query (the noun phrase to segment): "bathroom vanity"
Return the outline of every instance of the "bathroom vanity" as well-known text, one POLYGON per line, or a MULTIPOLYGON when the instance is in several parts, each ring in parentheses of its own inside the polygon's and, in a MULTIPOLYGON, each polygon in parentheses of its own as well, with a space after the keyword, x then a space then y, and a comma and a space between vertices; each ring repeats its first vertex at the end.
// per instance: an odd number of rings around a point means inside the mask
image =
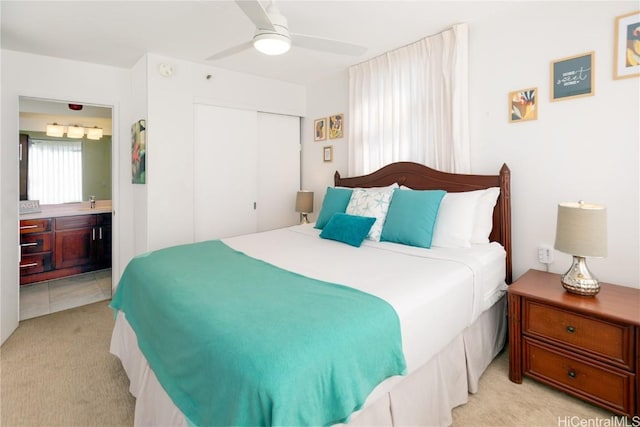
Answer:
POLYGON ((111 201, 97 201, 93 209, 89 202, 58 205, 42 205, 42 212, 20 215, 20 286, 33 283, 111 267, 111 246, 112 226, 111 201))

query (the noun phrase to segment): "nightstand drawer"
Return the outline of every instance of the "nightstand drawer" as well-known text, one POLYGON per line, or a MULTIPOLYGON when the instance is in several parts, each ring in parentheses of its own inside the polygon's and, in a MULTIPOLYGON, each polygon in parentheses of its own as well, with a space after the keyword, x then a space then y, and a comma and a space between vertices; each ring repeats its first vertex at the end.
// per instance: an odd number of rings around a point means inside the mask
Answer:
POLYGON ((523 333, 532 336, 568 345, 583 353, 588 352, 594 357, 605 362, 609 362, 629 370, 634 370, 633 349, 633 327, 620 325, 602 320, 573 313, 547 305, 543 305, 531 300, 527 300, 523 308, 523 333))
POLYGON ((530 340, 525 337, 523 341, 524 374, 561 389, 569 393, 607 408, 615 412, 632 416, 634 403, 634 389, 635 375, 627 372, 560 351, 550 346, 530 340))

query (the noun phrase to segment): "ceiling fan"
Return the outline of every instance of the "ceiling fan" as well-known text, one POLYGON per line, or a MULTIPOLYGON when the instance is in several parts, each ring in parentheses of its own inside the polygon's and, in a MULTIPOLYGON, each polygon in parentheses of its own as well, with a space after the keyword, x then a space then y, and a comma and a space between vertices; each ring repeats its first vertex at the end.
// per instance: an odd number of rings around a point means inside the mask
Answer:
POLYGON ((255 25, 256 29, 252 40, 219 52, 207 58, 207 60, 217 60, 235 54, 252 47, 267 55, 279 55, 287 52, 293 44, 299 47, 345 55, 358 56, 367 51, 366 47, 344 42, 313 36, 290 33, 288 29, 287 20, 278 10, 272 0, 266 10, 258 0, 236 0, 236 3, 240 8, 255 25))

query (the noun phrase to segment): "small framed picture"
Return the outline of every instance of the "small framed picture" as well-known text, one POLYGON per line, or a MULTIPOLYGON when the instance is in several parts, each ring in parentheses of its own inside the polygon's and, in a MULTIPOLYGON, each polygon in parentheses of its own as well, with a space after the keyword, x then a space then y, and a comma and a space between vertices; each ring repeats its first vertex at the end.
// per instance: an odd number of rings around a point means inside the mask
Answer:
POLYGON ((323 161, 326 162, 332 162, 333 158, 333 146, 324 146, 323 149, 323 161))
POLYGON ((551 97, 551 101, 556 101, 588 96, 594 95, 595 51, 564 58, 558 60, 552 61, 550 75, 551 97))
POLYGON ((538 92, 537 88, 531 88, 527 89, 515 91, 509 93, 509 107, 510 109, 509 122, 519 122, 533 120, 537 120, 537 114, 538 106, 537 104, 538 92))
POLYGON ((640 76, 640 11, 639 11, 616 17, 615 32, 615 53, 614 78, 619 79, 640 76))
POLYGON ((326 140, 327 136, 327 118, 319 118, 321 119, 316 119, 314 122, 314 141, 319 141, 326 140))
POLYGON ((334 139, 343 138, 344 113, 333 115, 329 117, 329 139, 334 139))

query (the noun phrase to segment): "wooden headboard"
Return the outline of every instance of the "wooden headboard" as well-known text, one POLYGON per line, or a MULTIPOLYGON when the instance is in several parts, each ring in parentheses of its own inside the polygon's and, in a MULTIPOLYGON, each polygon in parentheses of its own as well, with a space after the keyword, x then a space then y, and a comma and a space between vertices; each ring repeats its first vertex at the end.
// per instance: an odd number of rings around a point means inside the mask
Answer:
POLYGON ((500 193, 493 214, 493 226, 489 240, 499 242, 506 250, 506 275, 505 280, 509 285, 512 281, 511 213, 510 200, 510 170, 504 163, 497 175, 481 175, 457 174, 442 172, 417 163, 409 162, 398 162, 387 165, 368 175, 344 178, 336 171, 334 178, 334 186, 351 187, 377 187, 390 185, 396 183, 418 190, 426 190, 441 189, 450 192, 460 192, 484 189, 492 187, 500 187, 500 193))

